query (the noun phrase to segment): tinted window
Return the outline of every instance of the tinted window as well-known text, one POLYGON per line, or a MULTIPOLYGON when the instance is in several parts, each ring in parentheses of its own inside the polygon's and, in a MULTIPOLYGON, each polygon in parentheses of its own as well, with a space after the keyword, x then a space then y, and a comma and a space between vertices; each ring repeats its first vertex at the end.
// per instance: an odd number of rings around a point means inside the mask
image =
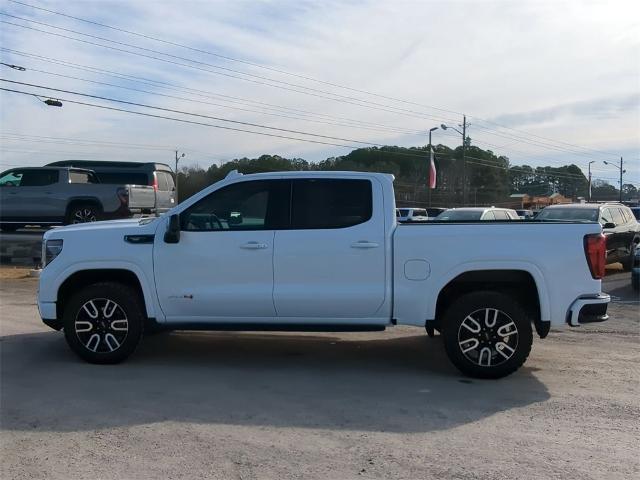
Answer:
POLYGON ((492 211, 488 211, 484 213, 481 218, 483 220, 496 220, 496 213, 498 212, 492 211))
POLYGON ((146 185, 152 185, 152 181, 150 182, 148 174, 142 173, 113 172, 97 172, 97 175, 101 183, 110 184, 123 184, 146 185))
POLYGON ((399 211, 399 215, 403 217, 407 217, 409 214, 409 209, 400 209, 399 211))
POLYGON ((413 209, 413 216, 427 216, 427 213, 425 209, 413 209))
POLYGON ((284 180, 274 180, 272 181, 251 181, 236 183, 222 188, 213 192, 190 207, 181 214, 181 221, 182 229, 188 231, 253 230, 266 230, 284 228, 288 226, 289 213, 290 183, 284 180))
POLYGON ((323 229, 348 227, 363 223, 369 220, 372 214, 372 194, 371 181, 365 180, 326 179, 293 180, 292 201, 292 213, 291 218, 292 228, 301 229, 323 229))
POLYGON ((58 182, 59 172, 56 170, 24 170, 23 173, 20 184, 20 186, 44 186, 53 184, 58 182))
POLYGON ((632 208, 630 209, 633 214, 634 215, 636 220, 640 221, 640 208, 632 208))
POLYGON ((87 172, 69 170, 69 179, 70 183, 76 184, 81 183, 87 184, 88 183, 99 183, 96 177, 93 173, 87 172))
POLYGON ((509 220, 510 218, 507 213, 506 211, 500 210, 495 210, 493 211, 496 220, 509 220))
POLYGON ((573 208, 569 207, 565 208, 546 208, 539 213, 536 218, 538 220, 574 221, 598 221, 598 210, 595 208, 573 208))

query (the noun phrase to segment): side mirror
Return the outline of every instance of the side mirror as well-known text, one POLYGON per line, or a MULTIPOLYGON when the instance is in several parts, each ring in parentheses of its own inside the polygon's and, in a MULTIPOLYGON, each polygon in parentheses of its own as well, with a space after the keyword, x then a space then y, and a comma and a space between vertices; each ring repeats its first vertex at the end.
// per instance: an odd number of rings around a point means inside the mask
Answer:
POLYGON ((607 222, 603 224, 603 229, 612 229, 616 227, 616 225, 612 222, 607 222))
POLYGON ((165 243, 178 243, 180 239, 180 218, 178 214, 174 214, 169 217, 167 228, 165 233, 164 238, 165 243))

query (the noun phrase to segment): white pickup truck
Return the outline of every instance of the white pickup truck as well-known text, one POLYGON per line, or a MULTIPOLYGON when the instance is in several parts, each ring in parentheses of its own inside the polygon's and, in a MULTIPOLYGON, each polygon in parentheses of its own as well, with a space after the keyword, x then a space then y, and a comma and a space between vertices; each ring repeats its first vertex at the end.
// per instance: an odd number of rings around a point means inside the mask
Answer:
POLYGON ((425 328, 429 336, 440 331, 448 357, 464 374, 486 378, 502 377, 519 369, 529 354, 534 330, 544 339, 551 326, 606 320, 609 296, 600 292, 605 263, 605 240, 599 224, 586 222, 435 222, 401 225, 396 222, 392 175, 350 172, 292 172, 243 175, 233 172, 223 180, 207 188, 158 218, 99 222, 58 228, 45 233, 38 303, 43 322, 57 330, 63 329, 68 344, 81 358, 94 363, 117 363, 133 353, 146 329, 325 331, 373 331, 400 324, 425 328))

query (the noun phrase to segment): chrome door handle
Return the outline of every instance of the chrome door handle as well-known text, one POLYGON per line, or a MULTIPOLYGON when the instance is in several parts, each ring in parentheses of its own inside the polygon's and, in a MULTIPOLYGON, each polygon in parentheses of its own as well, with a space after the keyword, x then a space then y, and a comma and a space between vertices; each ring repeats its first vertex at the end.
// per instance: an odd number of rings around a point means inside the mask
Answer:
POLYGON ((240 246, 240 248, 247 249, 255 250, 260 249, 265 249, 268 247, 267 244, 253 241, 244 244, 240 246))
POLYGON ((352 244, 351 243, 351 248, 357 248, 364 249, 375 248, 379 246, 379 244, 374 242, 364 241, 359 241, 352 244))

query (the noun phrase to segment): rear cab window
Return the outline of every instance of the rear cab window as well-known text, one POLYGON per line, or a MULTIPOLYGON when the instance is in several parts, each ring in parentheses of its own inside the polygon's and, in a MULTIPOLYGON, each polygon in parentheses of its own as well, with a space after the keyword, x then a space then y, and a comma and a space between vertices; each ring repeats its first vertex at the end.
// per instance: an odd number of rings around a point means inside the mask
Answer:
POLYGON ((359 179, 302 179, 292 181, 291 224, 291 229, 329 229, 346 228, 367 222, 371 219, 373 204, 371 180, 359 179))

